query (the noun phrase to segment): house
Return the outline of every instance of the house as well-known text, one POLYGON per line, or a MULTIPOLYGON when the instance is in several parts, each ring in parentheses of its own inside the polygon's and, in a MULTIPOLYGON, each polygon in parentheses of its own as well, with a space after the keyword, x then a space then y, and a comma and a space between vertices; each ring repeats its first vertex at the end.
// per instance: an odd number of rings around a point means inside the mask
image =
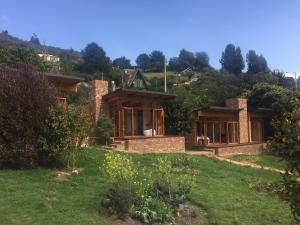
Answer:
POLYGON ((53 63, 58 63, 60 60, 61 59, 57 56, 49 54, 41 53, 43 54, 39 54, 37 55, 45 61, 53 63))
POLYGON ((193 110, 192 115, 194 119, 193 129, 191 134, 190 141, 193 146, 202 146, 208 149, 214 150, 216 154, 226 154, 234 152, 255 152, 261 150, 264 146, 265 137, 264 130, 264 124, 265 118, 270 114, 271 109, 262 108, 254 109, 249 109, 247 106, 247 99, 237 98, 232 99, 227 99, 225 107, 214 106, 202 109, 197 109, 193 110))
POLYGON ((63 95, 66 93, 76 93, 77 91, 77 84, 85 81, 85 79, 80 77, 67 75, 60 74, 54 73, 43 73, 47 78, 49 83, 55 87, 60 93, 59 100, 63 105, 66 105, 67 104, 67 100, 65 96, 63 95))
POLYGON ((96 80, 90 82, 90 104, 94 123, 98 120, 100 113, 104 113, 112 119, 114 127, 111 141, 112 146, 120 150, 139 152, 182 152, 185 148, 185 141, 184 137, 174 136, 169 136, 165 135, 164 111, 163 102, 173 100, 176 96, 171 94, 149 91, 148 86, 141 72, 137 70, 129 76, 124 83, 123 87, 111 92, 108 91, 108 81, 96 80))

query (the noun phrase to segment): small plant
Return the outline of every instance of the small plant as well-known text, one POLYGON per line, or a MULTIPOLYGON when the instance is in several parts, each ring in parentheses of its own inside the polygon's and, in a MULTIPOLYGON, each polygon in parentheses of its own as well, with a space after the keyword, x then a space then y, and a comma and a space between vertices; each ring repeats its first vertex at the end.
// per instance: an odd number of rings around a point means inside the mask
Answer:
POLYGON ((108 143, 108 139, 113 131, 113 124, 111 120, 107 115, 103 114, 101 114, 98 120, 97 125, 97 131, 101 137, 105 139, 106 146, 108 143))
POLYGON ((148 196, 142 199, 140 206, 135 213, 135 216, 144 223, 148 224, 159 223, 169 222, 173 223, 175 222, 175 218, 173 217, 172 212, 166 203, 159 199, 148 196))
POLYGON ((124 217, 127 213, 131 214, 132 210, 138 199, 139 193, 140 193, 141 185, 137 180, 137 171, 134 167, 132 160, 125 155, 112 152, 110 152, 105 155, 105 159, 103 165, 104 170, 112 186, 107 196, 109 200, 109 204, 106 206, 111 212, 116 213, 121 217, 124 217))

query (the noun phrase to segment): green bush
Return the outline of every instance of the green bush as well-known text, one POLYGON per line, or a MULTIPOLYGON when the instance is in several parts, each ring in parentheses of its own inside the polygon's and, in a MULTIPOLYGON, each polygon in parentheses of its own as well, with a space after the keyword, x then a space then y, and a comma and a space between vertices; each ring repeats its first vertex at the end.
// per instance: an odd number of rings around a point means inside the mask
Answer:
POLYGON ((161 223, 169 222, 174 223, 175 219, 168 205, 161 200, 156 198, 152 198, 150 195, 149 197, 142 198, 144 199, 140 202, 140 204, 139 208, 135 211, 135 216, 144 223, 146 224, 161 223))
POLYGON ((105 155, 105 159, 103 165, 104 170, 111 184, 111 186, 106 199, 102 203, 111 213, 115 213, 122 217, 128 214, 133 215, 144 223, 151 224, 157 222, 161 223, 166 222, 174 223, 174 218, 171 209, 175 209, 186 202, 187 196, 190 192, 194 181, 194 177, 188 174, 174 174, 171 161, 166 157, 159 158, 157 163, 154 164, 154 171, 146 171, 140 168, 136 168, 132 160, 125 155, 113 152, 110 152, 105 155))
POLYGON ((105 159, 103 165, 104 170, 110 182, 112 187, 109 191, 108 195, 109 203, 106 207, 112 212, 117 214, 122 217, 129 213, 131 214, 132 212, 131 210, 138 199, 139 188, 141 188, 140 184, 137 180, 138 173, 134 166, 132 161, 125 155, 120 154, 112 152, 110 152, 105 155, 105 159))
POLYGON ((100 114, 100 116, 97 122, 97 131, 100 137, 104 139, 107 146, 107 141, 113 131, 113 125, 112 121, 108 116, 104 114, 100 114))
POLYGON ((46 165, 54 162, 59 159, 63 160, 70 169, 70 167, 74 168, 76 160, 76 155, 81 146, 86 139, 88 135, 90 128, 90 124, 88 118, 88 116, 85 112, 83 107, 78 107, 70 105, 65 109, 62 107, 58 107, 50 109, 48 118, 45 125, 42 133, 39 138, 39 161, 46 165))

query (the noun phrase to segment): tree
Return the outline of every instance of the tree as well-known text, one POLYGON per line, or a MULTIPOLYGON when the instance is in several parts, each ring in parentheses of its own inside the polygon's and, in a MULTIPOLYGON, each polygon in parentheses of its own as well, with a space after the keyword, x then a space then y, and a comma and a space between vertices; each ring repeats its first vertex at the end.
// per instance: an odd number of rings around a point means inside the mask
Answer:
POLYGON ((117 59, 113 60, 113 65, 122 69, 131 68, 131 64, 129 59, 127 59, 124 55, 123 57, 115 58, 117 59))
POLYGON ((201 71, 205 68, 209 67, 209 57, 207 53, 205 52, 196 52, 195 55, 195 70, 197 71, 201 71))
POLYGON ((229 73, 235 74, 236 75, 241 73, 245 66, 243 57, 242 56, 240 47, 236 47, 232 44, 228 44, 225 49, 225 50, 222 54, 222 56, 220 60, 220 62, 222 65, 222 69, 229 73))
POLYGON ((159 72, 163 71, 165 62, 165 58, 164 54, 160 51, 154 50, 156 51, 152 51, 150 55, 150 69, 155 72, 159 72))
POLYGON ((170 59, 168 65, 168 70, 173 71, 181 71, 181 65, 179 61, 178 57, 173 57, 171 58, 170 59))
POLYGON ((145 70, 149 70, 150 68, 150 59, 149 55, 145 54, 147 53, 143 53, 139 55, 136 60, 137 67, 145 71, 145 70))
POLYGON ((38 140, 49 114, 48 113, 49 108, 55 106, 57 102, 57 95, 55 90, 49 85, 46 77, 39 73, 34 72, 31 68, 19 69, 2 69, 0 71, 0 154, 0 167, 10 167, 17 168, 37 166, 39 164, 38 160, 39 156, 38 140))
POLYGON ((33 69, 41 71, 47 71, 49 70, 49 66, 30 48, 17 46, 9 46, 5 47, 0 47, 0 66, 5 67, 17 68, 21 68, 26 66, 29 65, 33 67, 33 69))
POLYGON ((34 32, 30 39, 30 43, 37 45, 40 45, 40 41, 38 37, 34 32))
POLYGON ((111 70, 111 65, 110 58, 106 56, 106 52, 96 43, 92 42, 93 43, 88 44, 82 52, 83 63, 80 67, 81 72, 89 73, 99 77, 102 76, 99 74, 104 73, 106 76, 111 70))
POLYGON ((247 54, 246 59, 248 67, 248 71, 246 72, 254 74, 261 72, 268 72, 269 70, 266 59, 265 59, 263 55, 257 55, 254 50, 249 50, 249 52, 247 54))
POLYGON ((49 158, 53 158, 51 161, 57 160, 62 158, 68 168, 74 169, 75 167, 77 153, 80 149, 82 145, 87 138, 90 130, 90 126, 89 117, 85 110, 84 106, 80 106, 68 105, 68 108, 60 107, 52 107, 49 111, 49 115, 46 121, 42 131, 39 137, 39 148, 42 154, 40 154, 40 161, 47 165, 49 158))
POLYGON ((104 114, 101 114, 98 120, 97 125, 97 130, 100 136, 105 139, 105 142, 107 146, 108 140, 108 139, 113 131, 113 124, 110 118, 104 114))
POLYGON ((270 146, 269 146, 272 151, 282 156, 288 163, 284 177, 284 191, 286 199, 290 202, 290 206, 293 214, 296 220, 300 223, 300 185, 299 181, 300 177, 300 109, 299 102, 297 99, 298 104, 294 108, 292 111, 285 113, 280 117, 273 121, 273 127, 275 130, 275 135, 270 146))
POLYGON ((179 54, 178 60, 179 60, 181 66, 181 70, 187 69, 188 68, 192 68, 193 70, 195 62, 195 58, 193 53, 188 51, 184 49, 182 49, 179 54))

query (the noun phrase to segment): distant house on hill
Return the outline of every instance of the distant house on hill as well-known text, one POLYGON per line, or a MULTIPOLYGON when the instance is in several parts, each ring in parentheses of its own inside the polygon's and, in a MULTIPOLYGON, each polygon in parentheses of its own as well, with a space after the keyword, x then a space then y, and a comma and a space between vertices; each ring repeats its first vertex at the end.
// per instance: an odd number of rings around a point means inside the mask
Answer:
POLYGON ((54 55, 48 54, 42 53, 44 54, 38 54, 39 58, 40 57, 45 61, 53 63, 57 63, 61 60, 60 59, 59 57, 54 55))

